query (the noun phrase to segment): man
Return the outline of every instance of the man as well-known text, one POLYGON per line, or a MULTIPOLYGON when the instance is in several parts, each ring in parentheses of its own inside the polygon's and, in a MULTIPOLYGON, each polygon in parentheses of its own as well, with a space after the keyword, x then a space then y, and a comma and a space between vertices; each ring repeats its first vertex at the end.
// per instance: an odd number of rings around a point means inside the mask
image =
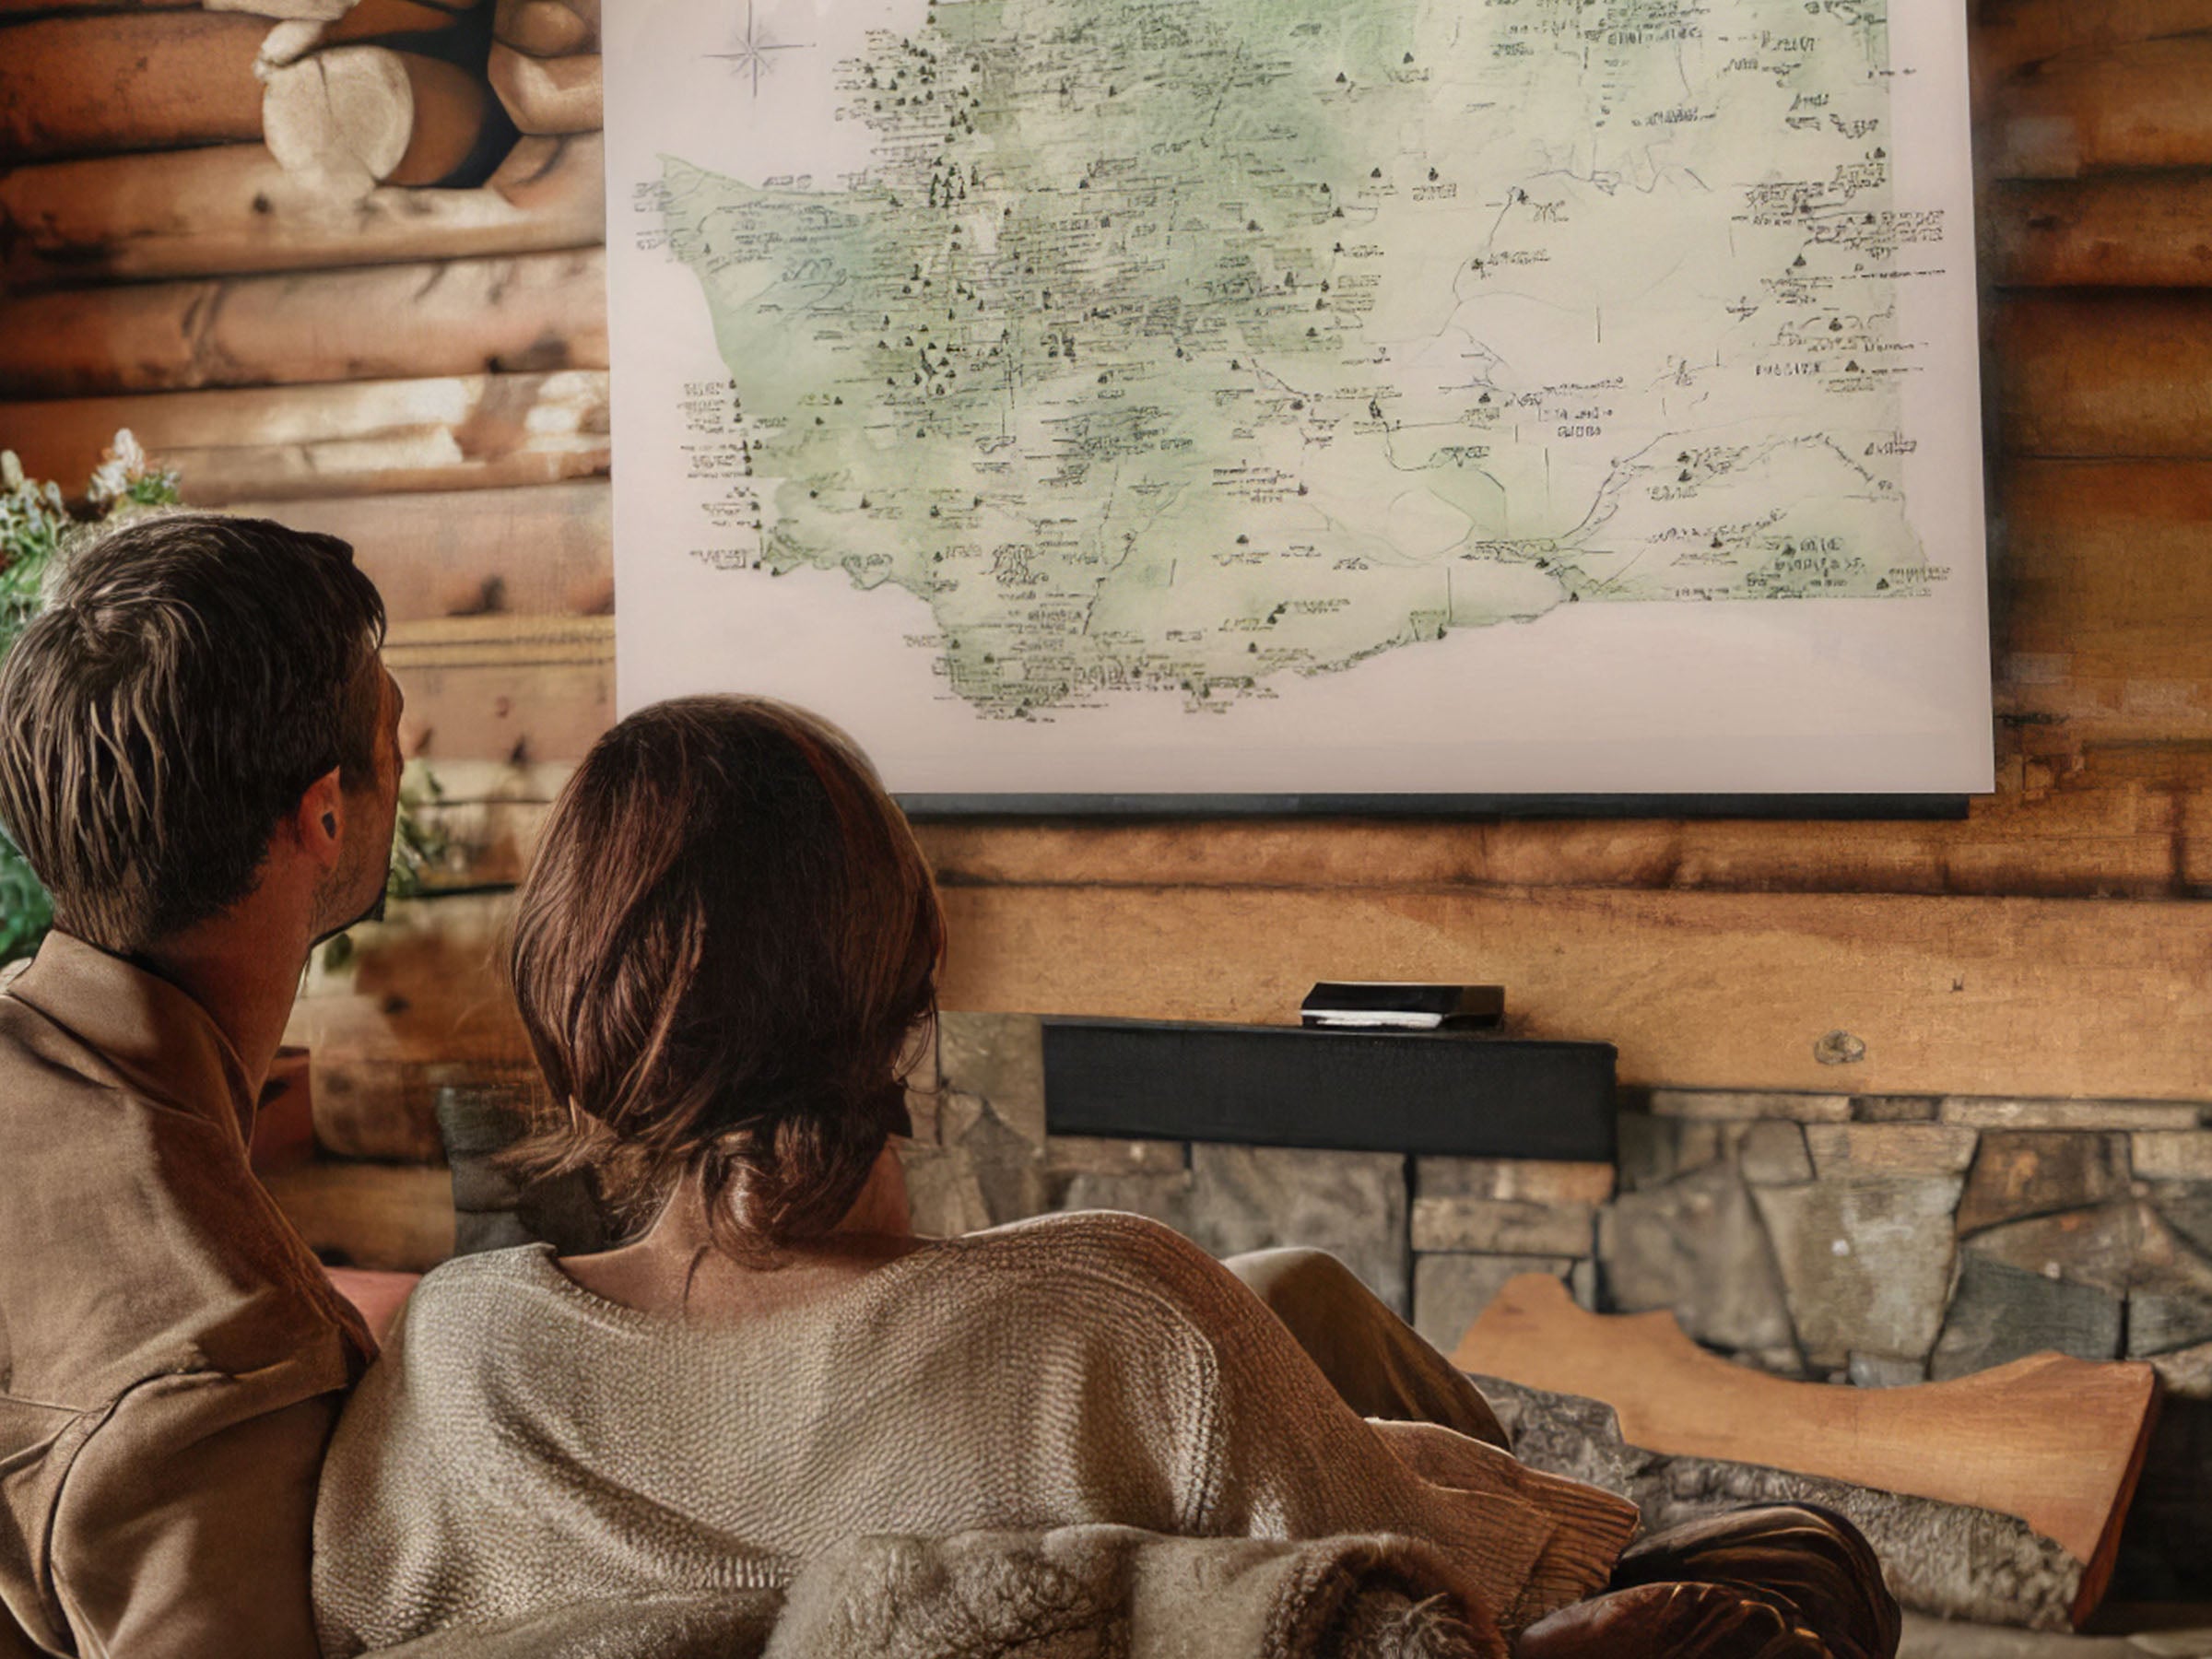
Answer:
POLYGON ((53 896, 55 931, 0 994, 0 1653, 256 1657, 314 1653, 307 1577, 316 1473, 339 1403, 372 1351, 366 1331, 248 1170, 252 1115, 312 946, 380 904, 397 804, 399 692, 379 663, 384 607, 344 543, 261 521, 179 512, 124 525, 75 554, 50 602, 0 666, 0 817, 53 896))

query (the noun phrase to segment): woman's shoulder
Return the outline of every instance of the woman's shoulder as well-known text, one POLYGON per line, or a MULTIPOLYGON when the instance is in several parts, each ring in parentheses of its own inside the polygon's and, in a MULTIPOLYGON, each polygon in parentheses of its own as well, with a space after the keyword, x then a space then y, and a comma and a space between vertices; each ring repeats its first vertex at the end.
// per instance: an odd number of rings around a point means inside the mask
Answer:
POLYGON ((943 1241, 963 1252, 1002 1254, 1010 1259, 1032 1258, 1096 1266, 1125 1263, 1157 1265, 1170 1260, 1212 1262, 1198 1246, 1160 1221, 1135 1213, 1099 1208, 1041 1214, 943 1241))
POLYGON ((410 1297, 410 1309, 421 1301, 444 1302, 465 1300, 488 1293, 505 1293, 519 1286, 540 1287, 557 1274, 552 1245, 538 1242, 456 1255, 426 1272, 410 1297))
POLYGON ((510 1324, 543 1330, 543 1303, 558 1298, 562 1278, 549 1245, 532 1244, 455 1256, 431 1269, 411 1290, 385 1345, 387 1357, 417 1356, 455 1346, 480 1350, 510 1324))
POLYGON ((956 1266, 980 1295, 991 1288, 1022 1284, 1077 1296, 1087 1309, 1096 1309, 1101 1298, 1127 1299, 1206 1329, 1242 1313, 1243 1288, 1221 1264, 1184 1236, 1151 1218, 1119 1211, 1084 1210, 1035 1217, 944 1241, 940 1247, 946 1265, 956 1266))

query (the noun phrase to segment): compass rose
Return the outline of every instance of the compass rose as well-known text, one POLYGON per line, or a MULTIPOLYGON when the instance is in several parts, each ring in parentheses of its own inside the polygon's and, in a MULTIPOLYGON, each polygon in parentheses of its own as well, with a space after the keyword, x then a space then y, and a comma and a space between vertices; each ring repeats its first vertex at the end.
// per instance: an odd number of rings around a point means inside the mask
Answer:
POLYGON ((733 51, 706 53, 705 57, 731 63, 735 74, 750 76, 752 98, 758 99, 761 76, 774 67, 771 53, 811 47, 812 42, 785 42, 773 41, 755 21, 753 0, 747 0, 745 25, 733 51))

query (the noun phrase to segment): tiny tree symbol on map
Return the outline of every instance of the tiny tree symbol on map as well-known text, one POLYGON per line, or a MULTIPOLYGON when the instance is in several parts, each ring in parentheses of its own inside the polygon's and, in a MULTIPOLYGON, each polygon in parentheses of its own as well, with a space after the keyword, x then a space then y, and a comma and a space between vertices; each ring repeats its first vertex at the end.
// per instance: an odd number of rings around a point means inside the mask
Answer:
POLYGON ((735 75, 749 76, 752 97, 758 99, 761 76, 773 68, 772 53, 812 47, 813 42, 786 42, 775 41, 757 23, 752 0, 747 0, 744 25, 733 51, 703 54, 708 58, 729 63, 735 75))

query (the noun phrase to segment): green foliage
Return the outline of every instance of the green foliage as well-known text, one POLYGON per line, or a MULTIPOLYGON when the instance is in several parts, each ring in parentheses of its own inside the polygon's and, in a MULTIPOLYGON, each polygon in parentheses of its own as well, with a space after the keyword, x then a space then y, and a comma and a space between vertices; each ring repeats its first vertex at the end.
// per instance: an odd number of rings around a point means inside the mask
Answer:
POLYGON ((444 788, 424 762, 411 762, 403 774, 387 891, 389 898, 399 899, 420 897, 433 889, 429 876, 449 853, 450 837, 422 815, 424 807, 434 806, 443 800, 444 788))
POLYGON ((12 841, 0 834, 0 964, 31 955, 51 925, 53 914, 50 900, 39 880, 12 841))
MULTIPOLYGON (((57 483, 29 479, 13 451, 0 451, 0 655, 10 648, 41 606, 45 583, 72 531, 81 524, 112 523, 179 502, 178 474, 153 466, 128 429, 121 431, 93 473, 81 508, 73 512, 57 483)), ((0 963, 33 953, 53 921, 47 895, 12 841, 0 835, 0 963)))
POLYGON ((60 547, 63 535, 72 524, 58 485, 28 479, 13 452, 0 452, 0 653, 11 645, 36 610, 45 572, 60 547))

